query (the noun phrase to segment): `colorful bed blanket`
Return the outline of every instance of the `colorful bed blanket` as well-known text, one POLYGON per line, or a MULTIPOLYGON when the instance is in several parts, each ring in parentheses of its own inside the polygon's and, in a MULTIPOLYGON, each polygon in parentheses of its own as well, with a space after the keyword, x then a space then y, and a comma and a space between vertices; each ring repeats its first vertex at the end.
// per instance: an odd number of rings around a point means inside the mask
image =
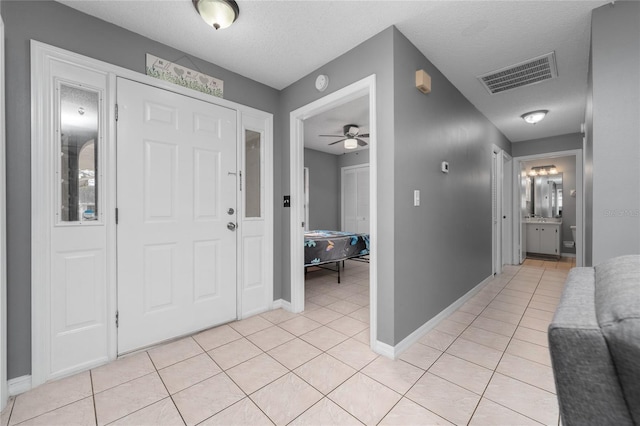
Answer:
POLYGON ((322 230, 306 231, 304 244, 305 250, 305 266, 311 266, 325 263, 341 261, 349 258, 363 256, 369 254, 369 234, 358 234, 346 232, 322 230))

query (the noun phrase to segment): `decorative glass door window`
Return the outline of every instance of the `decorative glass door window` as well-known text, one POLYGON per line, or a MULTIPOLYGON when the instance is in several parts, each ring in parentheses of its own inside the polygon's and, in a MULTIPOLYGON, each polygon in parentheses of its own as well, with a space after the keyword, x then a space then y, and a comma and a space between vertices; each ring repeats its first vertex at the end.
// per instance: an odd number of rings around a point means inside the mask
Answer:
POLYGON ((62 83, 59 87, 59 101, 58 108, 59 114, 60 158, 58 178, 60 183, 59 192, 60 208, 58 222, 89 222, 98 220, 98 170, 100 98, 100 92, 85 88, 62 83))
POLYGON ((245 130, 245 218, 260 218, 262 215, 261 211, 262 197, 262 148, 261 133, 250 130, 245 130))

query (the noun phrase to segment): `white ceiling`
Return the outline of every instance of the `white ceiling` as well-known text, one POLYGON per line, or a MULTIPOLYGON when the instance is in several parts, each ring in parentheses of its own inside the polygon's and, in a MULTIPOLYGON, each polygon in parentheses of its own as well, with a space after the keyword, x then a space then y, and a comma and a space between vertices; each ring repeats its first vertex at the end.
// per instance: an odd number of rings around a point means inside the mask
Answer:
POLYGON ((393 24, 486 116, 513 142, 562 134, 578 132, 583 121, 586 95, 591 10, 609 2, 604 0, 474 1, 381 0, 339 1, 311 0, 238 0, 241 16, 229 29, 214 31, 199 18, 190 0, 58 0, 69 6, 173 47, 275 88, 282 89, 393 24), (479 75, 550 52, 556 51, 559 77, 554 80, 491 96, 477 79, 479 75), (546 119, 533 127, 519 118, 522 113, 538 109, 551 110, 546 119))
MULTIPOLYGON (((354 124, 358 126, 360 134, 364 134, 369 133, 369 96, 364 96, 312 117, 304 121, 304 147, 336 155, 368 149, 368 145, 364 147, 359 146, 355 149, 345 149, 343 143, 339 143, 334 145, 329 144, 344 138, 342 137, 321 137, 320 134, 337 135, 343 134, 343 126, 349 124, 354 124)), ((361 138, 367 142, 369 142, 369 138, 361 138)))

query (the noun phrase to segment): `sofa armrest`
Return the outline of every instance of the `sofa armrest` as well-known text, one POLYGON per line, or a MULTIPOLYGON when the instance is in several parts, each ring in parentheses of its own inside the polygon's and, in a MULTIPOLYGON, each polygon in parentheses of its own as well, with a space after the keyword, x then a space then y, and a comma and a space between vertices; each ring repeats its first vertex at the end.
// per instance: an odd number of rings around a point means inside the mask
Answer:
POLYGON ((601 425, 605 424, 626 425, 633 425, 607 344, 597 321, 595 305, 595 273, 593 268, 574 268, 567 278, 561 300, 548 331, 549 345, 557 393, 563 425, 601 425))

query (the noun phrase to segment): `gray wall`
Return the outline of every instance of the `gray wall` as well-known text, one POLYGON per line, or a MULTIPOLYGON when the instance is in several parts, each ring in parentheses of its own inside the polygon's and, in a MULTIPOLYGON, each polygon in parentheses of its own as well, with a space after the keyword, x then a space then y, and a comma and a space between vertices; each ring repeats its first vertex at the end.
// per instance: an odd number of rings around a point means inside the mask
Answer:
MULTIPOLYGON (((511 153, 511 144, 497 128, 484 117, 397 29, 394 33, 394 177, 393 181, 395 212, 393 220, 395 231, 393 253, 385 246, 378 246, 386 252, 380 256, 393 255, 395 259, 394 282, 395 319, 393 344, 398 343, 490 275, 492 271, 491 178, 491 161, 492 143, 511 153), (426 96, 415 88, 415 72, 423 68, 432 78, 432 92, 426 96), (416 188, 421 190, 421 206, 413 207, 413 192, 416 188), (440 172, 440 164, 444 159, 450 163, 450 174, 440 172)), ((384 203, 386 199, 380 196, 379 201, 384 203)))
POLYGON ((338 156, 338 167, 340 168, 352 166, 369 163, 369 149, 353 152, 348 153, 338 156))
MULTIPOLYGON (((7 190, 7 314, 7 339, 8 379, 30 374, 31 368, 31 277, 30 268, 31 248, 30 213, 31 209, 30 196, 31 157, 30 146, 30 56, 29 40, 33 39, 143 73, 145 69, 145 54, 150 53, 168 59, 180 58, 184 53, 52 1, 1 1, 0 6, 5 25, 6 57, 6 118, 7 190)), ((246 105, 276 114, 279 98, 278 91, 202 60, 191 58, 201 71, 219 78, 225 82, 225 98, 246 105)), ((274 297, 280 298, 281 241, 278 226, 275 231, 274 254, 276 263, 274 297)), ((276 205, 281 207, 280 176, 275 174, 276 205)), ((280 223, 281 210, 276 206, 275 217, 276 223, 280 223)), ((280 127, 276 126, 274 140, 280 140, 280 127)), ((276 145, 274 154, 277 159, 281 155, 276 145)), ((184 65, 194 67, 188 60, 184 65)), ((278 122, 277 114, 273 121, 278 122)))
POLYGON ((583 136, 579 133, 568 134, 518 142, 514 142, 512 145, 512 153, 513 157, 517 157, 563 151, 581 149, 583 148, 583 136))
MULTIPOLYGON (((492 142, 511 152, 511 143, 456 90, 453 86, 395 27, 391 27, 283 90, 281 98, 280 116, 283 130, 289 129, 289 112, 371 74, 376 73, 378 201, 377 212, 379 224, 378 229, 378 340, 393 346, 491 274, 491 220, 490 163, 492 142), (424 69, 432 75, 433 92, 427 97, 416 90, 414 84, 415 69, 424 69), (327 92, 319 93, 313 87, 317 74, 327 74, 331 83, 327 92), (412 189, 422 189, 424 203, 420 209, 412 207, 412 189), (452 172, 445 176, 438 170, 441 160, 450 161, 452 172)), ((288 272, 290 254, 289 247, 283 247, 283 297, 290 301, 288 272)), ((289 158, 287 133, 283 131, 283 164, 288 164, 289 158)), ((288 239, 289 216, 285 215, 282 223, 284 241, 288 239)), ((283 168, 282 182, 287 194, 289 175, 288 168, 283 168)))
POLYGON ((593 90, 592 67, 592 46, 590 46, 589 68, 588 79, 588 89, 585 112, 585 122, 586 126, 585 133, 585 139, 583 151, 583 156, 584 168, 583 172, 584 186, 584 226, 585 230, 583 239, 584 243, 584 266, 593 266, 593 161, 593 90))
MULTIPOLYGON (((376 75, 376 85, 378 157, 378 197, 382 200, 393 200, 394 167, 393 156, 393 73, 393 28, 388 28, 339 57, 299 80, 282 91, 279 113, 282 133, 281 158, 276 155, 276 170, 282 169, 281 181, 284 195, 289 193, 289 116, 290 112, 310 103, 348 85, 374 74, 376 75), (328 74, 330 84, 326 91, 321 93, 315 89, 315 80, 318 74, 328 74)), ((382 302, 378 307, 378 339, 388 343, 393 343, 393 256, 379 256, 378 269, 378 300, 382 302)), ((393 203, 379 203, 377 207, 379 224, 377 246, 385 248, 387 254, 393 251, 395 242, 393 236, 394 210, 393 203)), ((288 244, 282 244, 282 298, 290 301, 290 248, 288 244)), ((282 216, 281 229, 282 241, 288 242, 290 237, 289 229, 290 217, 289 210, 282 216)))
POLYGON ((304 151, 304 165, 309 168, 309 230, 340 230, 340 169, 338 166, 338 160, 339 156, 305 148, 304 151))
POLYGON ((640 253, 640 130, 639 120, 640 114, 640 2, 616 2, 615 5, 605 5, 592 12, 592 67, 591 71, 592 117, 588 125, 592 138, 590 149, 594 150, 588 158, 592 182, 593 197, 590 208, 592 216, 593 232, 591 243, 592 263, 596 265, 615 256, 640 253))

